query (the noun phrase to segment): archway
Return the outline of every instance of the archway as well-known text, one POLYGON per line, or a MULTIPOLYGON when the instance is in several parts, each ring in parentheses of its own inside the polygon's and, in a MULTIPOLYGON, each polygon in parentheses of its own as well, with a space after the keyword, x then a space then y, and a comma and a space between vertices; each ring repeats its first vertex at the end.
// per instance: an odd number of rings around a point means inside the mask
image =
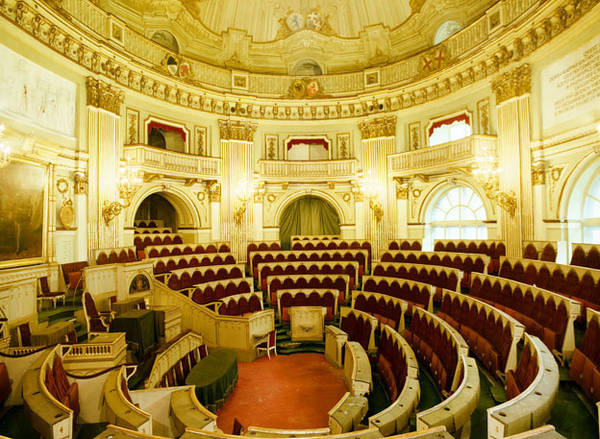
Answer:
POLYGON ((580 173, 574 185, 569 198, 567 213, 567 217, 569 226, 568 233, 569 244, 576 243, 600 244, 600 160, 594 160, 580 173))
POLYGON ((300 234, 307 235, 336 234, 340 234, 340 218, 335 208, 329 203, 323 199, 315 196, 308 195, 296 199, 285 208, 281 215, 279 223, 280 237, 282 248, 287 249, 290 247, 290 236, 300 234))
POLYGON ((169 227, 174 233, 177 229, 178 225, 178 218, 176 209, 164 196, 159 193, 154 193, 145 198, 137 209, 135 216, 135 221, 142 220, 158 220, 162 221, 165 227, 169 227))

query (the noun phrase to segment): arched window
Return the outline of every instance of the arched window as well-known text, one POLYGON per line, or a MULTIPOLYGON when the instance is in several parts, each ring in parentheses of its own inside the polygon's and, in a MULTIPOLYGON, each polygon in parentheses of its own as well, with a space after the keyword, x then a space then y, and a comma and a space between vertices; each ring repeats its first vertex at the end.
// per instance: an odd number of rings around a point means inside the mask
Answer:
POLYGON ((424 242, 424 247, 432 249, 434 240, 453 239, 487 239, 487 228, 484 222, 487 218, 485 209, 482 199, 471 188, 464 186, 458 186, 441 193, 432 203, 426 215, 426 222, 424 242))
POLYGON ((434 46, 444 41, 462 29, 462 26, 458 22, 454 21, 446 21, 439 27, 434 38, 434 46))
POLYGON ((465 112, 463 112, 454 116, 432 121, 428 128, 429 146, 433 146, 460 139, 471 135, 471 117, 465 112))
POLYGON ((595 174, 585 192, 583 206, 582 224, 583 238, 584 243, 600 244, 600 168, 595 174))

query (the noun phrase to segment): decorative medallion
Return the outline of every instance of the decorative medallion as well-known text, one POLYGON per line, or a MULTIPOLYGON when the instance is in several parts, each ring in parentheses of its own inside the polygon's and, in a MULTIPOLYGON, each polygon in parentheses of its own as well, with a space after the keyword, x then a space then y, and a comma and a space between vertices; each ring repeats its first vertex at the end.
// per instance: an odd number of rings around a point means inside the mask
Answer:
POLYGON ((335 34, 328 21, 329 17, 321 12, 319 8, 315 8, 305 14, 296 11, 290 12, 285 16, 279 19, 280 26, 275 39, 280 39, 285 38, 299 31, 308 30, 330 36, 335 34))
POLYGON ((326 97, 323 93, 320 83, 315 79, 295 79, 292 83, 288 91, 288 96, 283 96, 286 97, 296 99, 311 99, 319 97, 320 98, 326 97))
POLYGON ((318 31, 320 31, 323 26, 324 22, 324 20, 320 12, 316 11, 312 11, 314 12, 309 13, 306 18, 306 25, 307 29, 318 31))
POLYGON ((293 13, 289 14, 286 20, 286 23, 288 27, 292 32, 296 32, 304 28, 304 18, 300 13, 296 12, 291 12, 293 13))
POLYGON ((67 229, 72 229, 74 222, 74 211, 72 203, 72 200, 68 199, 63 202, 63 204, 59 211, 59 218, 63 226, 67 229))

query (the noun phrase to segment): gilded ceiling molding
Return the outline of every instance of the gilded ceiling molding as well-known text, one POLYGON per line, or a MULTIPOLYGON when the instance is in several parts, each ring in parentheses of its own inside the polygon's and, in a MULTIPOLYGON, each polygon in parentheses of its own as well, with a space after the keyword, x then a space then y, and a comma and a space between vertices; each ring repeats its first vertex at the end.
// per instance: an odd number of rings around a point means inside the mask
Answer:
MULTIPOLYGON (((112 53, 102 53, 103 44, 94 44, 96 37, 87 28, 77 29, 62 18, 41 13, 46 7, 38 0, 0 0, 0 15, 51 49, 86 69, 92 74, 101 75, 119 85, 169 103, 214 114, 229 114, 228 102, 232 97, 206 91, 201 81, 188 82, 148 68, 143 61, 135 61, 138 54, 126 53, 135 59, 125 62, 114 59, 112 53)), ((497 37, 490 37, 480 44, 487 44, 468 60, 436 72, 436 77, 430 76, 425 84, 403 85, 402 89, 392 88, 393 84, 381 84, 391 88, 379 97, 390 104, 374 108, 373 113, 388 113, 426 103, 455 92, 475 82, 483 79, 516 62, 546 44, 576 22, 597 4, 600 0, 551 0, 533 17, 529 19, 531 26, 518 35, 504 33, 497 37)), ((273 105, 272 98, 264 102, 260 96, 236 94, 240 116, 251 119, 286 120, 321 120, 363 117, 369 113, 369 104, 373 102, 374 95, 361 96, 362 88, 350 97, 338 98, 336 103, 319 101, 273 105)), ((339 75, 340 82, 348 75, 339 75)), ((411 58, 401 62, 411 62, 411 58)))
POLYGON ((396 130, 396 116, 387 116, 364 121, 360 122, 358 126, 363 140, 382 137, 390 137, 395 136, 396 130))
POLYGON ((520 66, 511 69, 503 74, 492 82, 492 90, 496 97, 496 103, 497 105, 512 98, 518 97, 527 94, 531 92, 531 70, 530 65, 526 63, 520 66))
POLYGON ((122 90, 113 87, 109 84, 101 80, 91 77, 87 77, 86 81, 87 105, 106 110, 120 117, 120 109, 121 105, 124 100, 124 94, 122 90))
POLYGON ((245 122, 221 119, 218 121, 221 140, 235 140, 240 141, 253 142, 255 133, 258 125, 245 122))

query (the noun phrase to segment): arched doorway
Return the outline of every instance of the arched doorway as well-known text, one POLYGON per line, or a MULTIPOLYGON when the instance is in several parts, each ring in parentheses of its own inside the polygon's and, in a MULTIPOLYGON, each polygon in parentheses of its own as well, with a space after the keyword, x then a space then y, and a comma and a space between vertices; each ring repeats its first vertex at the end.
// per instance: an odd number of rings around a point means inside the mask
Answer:
POLYGON ((326 201, 321 198, 309 195, 297 199, 287 206, 281 215, 279 223, 280 232, 279 234, 282 248, 289 249, 290 245, 290 237, 293 235, 301 235, 340 234, 340 218, 335 208, 326 201))
POLYGON ((164 227, 170 227, 174 233, 178 226, 178 221, 176 209, 173 206, 165 197, 158 193, 154 193, 145 198, 140 205, 135 214, 135 220, 162 220, 164 224, 164 227))

